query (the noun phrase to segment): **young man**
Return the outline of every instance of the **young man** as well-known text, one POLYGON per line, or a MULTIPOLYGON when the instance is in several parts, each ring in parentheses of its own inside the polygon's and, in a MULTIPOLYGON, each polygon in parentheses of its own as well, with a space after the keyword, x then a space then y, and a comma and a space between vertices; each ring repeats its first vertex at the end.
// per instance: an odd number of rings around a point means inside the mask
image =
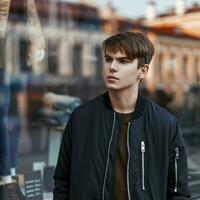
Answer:
POLYGON ((151 59, 154 53, 154 47, 150 40, 140 33, 127 32, 117 34, 107 39, 103 42, 103 47, 105 62, 103 76, 107 92, 84 104, 74 110, 64 132, 57 165, 54 177, 55 181, 54 200, 148 200, 152 199, 157 200, 183 200, 190 199, 190 194, 188 189, 187 168, 187 163, 185 149, 177 119, 164 109, 150 100, 139 95, 138 93, 140 82, 146 77, 151 59))

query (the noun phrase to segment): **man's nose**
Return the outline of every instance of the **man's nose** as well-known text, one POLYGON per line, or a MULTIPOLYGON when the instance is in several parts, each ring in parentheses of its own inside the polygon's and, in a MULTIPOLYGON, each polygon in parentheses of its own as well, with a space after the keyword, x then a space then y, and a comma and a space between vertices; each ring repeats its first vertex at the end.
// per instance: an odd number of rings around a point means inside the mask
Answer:
POLYGON ((117 63, 114 59, 113 62, 110 64, 109 69, 110 71, 114 72, 118 71, 117 63))

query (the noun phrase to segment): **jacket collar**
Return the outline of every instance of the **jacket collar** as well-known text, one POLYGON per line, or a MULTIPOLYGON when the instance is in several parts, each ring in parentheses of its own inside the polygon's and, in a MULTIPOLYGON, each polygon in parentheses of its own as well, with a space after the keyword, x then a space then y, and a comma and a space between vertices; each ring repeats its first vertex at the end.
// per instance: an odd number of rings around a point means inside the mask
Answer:
MULTIPOLYGON (((140 117, 142 114, 144 110, 147 100, 147 99, 139 94, 137 100, 135 110, 133 113, 133 118, 131 119, 136 119, 140 118, 140 117)), ((111 102, 109 97, 108 92, 107 92, 103 94, 103 102, 107 109, 108 109, 114 112, 113 108, 112 107, 111 102)))

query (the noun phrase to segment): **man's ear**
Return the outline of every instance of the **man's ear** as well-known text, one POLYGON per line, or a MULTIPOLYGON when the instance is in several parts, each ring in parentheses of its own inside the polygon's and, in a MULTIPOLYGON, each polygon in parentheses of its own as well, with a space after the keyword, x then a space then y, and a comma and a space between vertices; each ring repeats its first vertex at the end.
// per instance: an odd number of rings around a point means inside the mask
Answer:
POLYGON ((149 69, 149 65, 147 64, 142 65, 139 69, 139 77, 137 77, 141 80, 145 78, 149 69))

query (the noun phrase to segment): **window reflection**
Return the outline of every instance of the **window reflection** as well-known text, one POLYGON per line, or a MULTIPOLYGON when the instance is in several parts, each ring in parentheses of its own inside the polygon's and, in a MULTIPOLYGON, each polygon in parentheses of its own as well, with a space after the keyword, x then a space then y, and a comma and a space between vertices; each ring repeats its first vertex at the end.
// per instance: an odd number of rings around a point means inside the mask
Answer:
MULTIPOLYGON (((195 196, 199 195, 200 165, 199 161, 200 125, 200 59, 198 52, 191 60, 190 53, 195 49, 199 49, 199 40, 192 34, 181 35, 181 29, 173 32, 174 26, 161 27, 164 26, 156 24, 154 28, 149 28, 147 22, 143 23, 142 19, 134 20, 119 16, 111 6, 101 9, 92 3, 60 1, 36 0, 0 0, 0 99, 1 129, 4 135, 0 140, 0 145, 11 144, 5 147, 6 152, 14 162, 6 170, 6 174, 13 175, 19 174, 20 179, 25 180, 23 175, 27 175, 27 180, 33 178, 37 179, 43 177, 44 183, 44 199, 52 199, 53 180, 52 178, 64 125, 61 123, 69 118, 72 110, 82 102, 85 102, 105 90, 101 76, 103 63, 102 56, 101 42, 112 33, 131 30, 141 31, 148 35, 156 44, 163 46, 164 50, 157 55, 156 62, 150 66, 150 77, 144 84, 144 93, 152 98, 164 107, 175 114, 180 122, 188 153, 189 174, 191 190, 195 196), (56 99, 56 103, 52 101, 44 101, 44 96, 50 92, 56 99), (45 123, 41 118, 40 111, 45 108, 47 119, 45 123), (180 46, 176 52, 170 52, 169 46, 175 47, 180 46), (34 169, 40 169, 42 173, 28 174, 34 169), (61 99, 71 102, 65 105, 61 99), (189 62, 194 59, 193 68, 189 62), (192 82, 189 80, 192 73, 192 82), (151 68, 155 69, 152 74, 151 68), (77 101, 79 97, 81 101, 77 101)), ((25 196, 25 182, 21 180, 19 184, 25 196)), ((197 8, 192 8, 187 13, 196 12, 197 8)), ((168 14, 160 16, 160 20, 168 14)))

